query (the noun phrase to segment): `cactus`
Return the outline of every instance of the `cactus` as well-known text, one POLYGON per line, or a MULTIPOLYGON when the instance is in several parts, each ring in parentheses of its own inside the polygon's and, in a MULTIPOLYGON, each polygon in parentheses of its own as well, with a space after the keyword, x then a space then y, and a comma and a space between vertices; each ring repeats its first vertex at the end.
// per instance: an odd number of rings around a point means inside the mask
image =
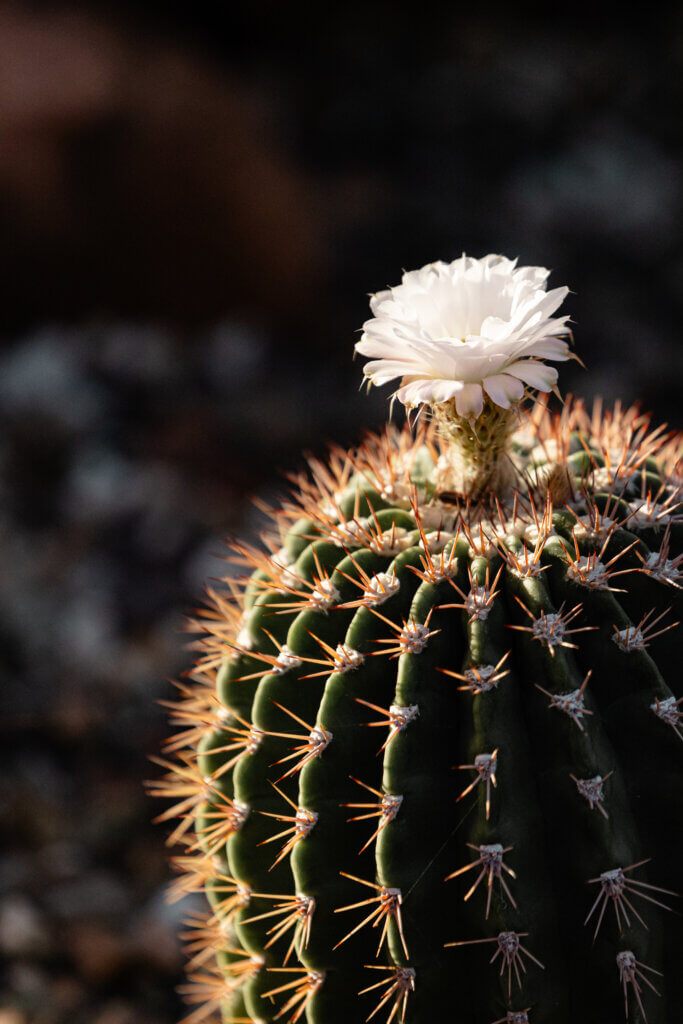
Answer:
MULTIPOLYGON (((160 760, 168 774, 150 788, 173 801, 160 820, 177 819, 174 896, 205 891, 209 908, 187 918, 189 1024, 207 1021, 351 1024, 367 1020, 413 1024, 606 1024, 624 1017, 635 1024, 673 1022, 679 1001, 674 990, 683 932, 676 908, 683 843, 683 688, 676 662, 683 556, 678 503, 681 442, 634 408, 605 411, 568 400, 556 414, 539 398, 525 409, 529 384, 548 391, 554 380, 537 376, 505 407, 493 384, 460 410, 455 397, 432 396, 417 429, 388 427, 348 453, 336 448, 297 477, 262 544, 234 544, 244 577, 209 595, 208 606, 194 624, 201 634, 197 666, 168 708, 177 731, 160 760)), ((551 321, 555 343, 565 322, 551 321)))

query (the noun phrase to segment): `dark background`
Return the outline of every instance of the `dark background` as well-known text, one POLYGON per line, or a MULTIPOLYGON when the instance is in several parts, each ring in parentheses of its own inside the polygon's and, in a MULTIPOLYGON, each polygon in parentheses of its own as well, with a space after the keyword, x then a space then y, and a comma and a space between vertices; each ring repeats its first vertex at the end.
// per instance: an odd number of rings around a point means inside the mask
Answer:
POLYGON ((367 293, 398 282, 401 268, 494 251, 553 268, 552 285, 568 284, 578 352, 589 368, 562 368, 563 389, 643 403, 674 425, 681 426, 683 253, 680 246, 683 14, 647 4, 633 19, 567 19, 564 9, 488 4, 416 5, 404 16, 394 6, 193 3, 148 5, 142 16, 126 5, 7 2, 0 5, 0 274, 3 286, 0 368, 0 663, 2 691, 0 801, 0 951, 3 955, 0 1024, 170 1024, 183 1014, 174 993, 181 967, 175 934, 187 907, 165 905, 164 829, 148 824, 155 813, 140 784, 165 732, 158 701, 190 660, 179 628, 208 576, 223 575, 222 537, 260 527, 246 497, 252 491, 272 498, 279 486, 276 469, 297 467, 301 448, 322 452, 325 438, 351 443, 387 413, 384 395, 359 395, 360 363, 350 360, 355 333, 367 316, 367 293))

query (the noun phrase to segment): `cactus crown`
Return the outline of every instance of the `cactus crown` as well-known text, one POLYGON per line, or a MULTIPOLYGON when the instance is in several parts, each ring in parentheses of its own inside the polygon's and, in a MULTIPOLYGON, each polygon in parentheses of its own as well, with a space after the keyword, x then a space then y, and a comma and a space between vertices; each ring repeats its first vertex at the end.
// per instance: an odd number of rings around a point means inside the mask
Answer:
MULTIPOLYGON (((480 412, 476 413, 471 372, 467 408, 458 408, 459 382, 453 374, 451 396, 427 390, 433 414, 413 430, 388 427, 349 452, 332 447, 327 461, 311 459, 259 544, 233 544, 244 575, 209 593, 208 609, 196 620, 198 663, 168 708, 177 730, 160 761, 168 773, 150 788, 173 802, 159 819, 177 821, 168 841, 178 847, 173 897, 205 891, 210 908, 187 918, 189 1024, 209 1021, 348 1023, 359 1021, 564 1024, 616 1020, 619 1007, 637 1024, 668 1021, 682 931, 674 914, 683 838, 683 695, 675 652, 683 563, 678 505, 681 442, 632 408, 607 411, 568 401, 557 415, 542 401, 523 412, 517 385, 482 376, 480 412)), ((534 349, 506 355, 497 376, 533 376, 549 389, 554 382, 529 365, 546 351, 567 358, 541 331, 534 349)), ((540 276, 528 273, 524 300, 537 308, 540 276)), ((404 389, 420 380, 400 366, 404 389)))

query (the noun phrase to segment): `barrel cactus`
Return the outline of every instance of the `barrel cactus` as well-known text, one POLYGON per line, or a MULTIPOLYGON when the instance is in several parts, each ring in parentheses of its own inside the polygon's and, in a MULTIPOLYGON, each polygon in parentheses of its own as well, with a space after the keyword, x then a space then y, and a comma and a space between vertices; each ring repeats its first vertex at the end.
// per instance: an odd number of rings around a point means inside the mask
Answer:
POLYGON ((174 896, 205 892, 208 909, 188 915, 184 935, 190 960, 185 1024, 207 1021, 422 1024, 609 1024, 625 1017, 634 1024, 672 1022, 680 1011, 675 982, 683 945, 683 928, 677 909, 683 847, 683 687, 677 653, 683 556, 679 500, 681 441, 634 408, 605 410, 566 399, 552 412, 544 394, 557 388, 554 362, 572 357, 567 317, 553 317, 567 289, 546 290, 547 272, 498 257, 464 258, 405 274, 401 285, 375 296, 359 348, 370 384, 402 379, 394 397, 416 413, 416 422, 369 437, 349 453, 333 447, 327 460, 312 459, 272 518, 272 534, 232 549, 244 569, 213 591, 197 620, 199 661, 168 706, 176 731, 159 761, 168 773, 150 787, 172 801, 161 820, 175 819, 174 896))

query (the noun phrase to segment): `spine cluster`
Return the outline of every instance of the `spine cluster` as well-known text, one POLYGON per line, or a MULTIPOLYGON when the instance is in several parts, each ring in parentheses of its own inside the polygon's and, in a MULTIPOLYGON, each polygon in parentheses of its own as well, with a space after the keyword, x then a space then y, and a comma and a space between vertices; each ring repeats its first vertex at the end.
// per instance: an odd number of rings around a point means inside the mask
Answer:
POLYGON ((262 546, 234 545, 245 574, 214 593, 199 622, 198 663, 168 705, 176 730, 159 761, 167 773, 150 790, 172 801, 159 820, 173 822, 174 898, 204 891, 210 907, 187 918, 189 1024, 280 1021, 337 1024, 365 1021, 472 1024, 601 1024, 623 1013, 634 1024, 664 1024, 674 1014, 676 970, 683 934, 675 908, 683 843, 683 699, 676 645, 683 567, 677 469, 681 441, 651 427, 636 410, 588 413, 576 403, 557 417, 538 409, 512 441, 511 454, 518 481, 506 501, 475 505, 438 492, 433 480, 442 455, 435 432, 388 431, 349 454, 333 449, 328 463, 313 461, 283 509, 273 512, 274 534, 262 546), (548 484, 560 466, 571 487, 568 501, 559 506, 548 484))

